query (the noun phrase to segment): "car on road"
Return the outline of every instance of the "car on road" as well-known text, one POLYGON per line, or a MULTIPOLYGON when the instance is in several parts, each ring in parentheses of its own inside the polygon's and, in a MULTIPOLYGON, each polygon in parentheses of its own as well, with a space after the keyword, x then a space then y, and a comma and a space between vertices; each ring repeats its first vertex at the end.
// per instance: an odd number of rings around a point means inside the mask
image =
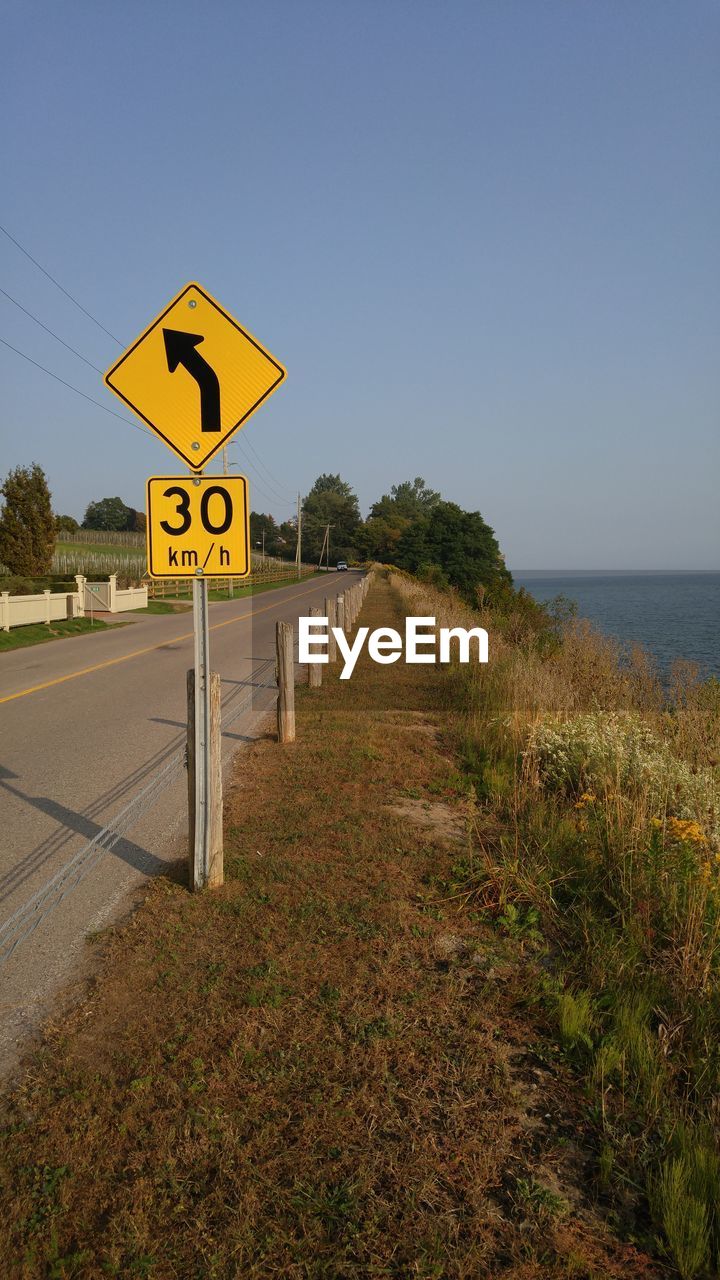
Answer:
POLYGON ((344 560, 338 560, 336 568, 338 572, 344 571, 348 571, 348 563, 344 560))

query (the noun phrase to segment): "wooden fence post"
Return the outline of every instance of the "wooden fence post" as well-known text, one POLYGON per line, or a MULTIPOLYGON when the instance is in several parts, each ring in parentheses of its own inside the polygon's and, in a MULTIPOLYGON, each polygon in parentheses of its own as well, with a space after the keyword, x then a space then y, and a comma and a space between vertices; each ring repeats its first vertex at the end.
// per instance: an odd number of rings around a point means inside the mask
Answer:
POLYGON ((221 678, 218 672, 210 672, 210 692, 209 770, 207 784, 207 793, 209 806, 207 832, 208 865, 207 878, 203 884, 202 869, 194 866, 196 812, 195 807, 195 669, 189 669, 187 673, 187 753, 189 832, 189 888, 216 888, 223 884, 223 809, 222 786, 221 708, 221 678))
POLYGON ((278 739, 280 744, 295 741, 294 644, 292 624, 281 621, 277 621, 276 627, 277 680, 278 686, 277 713, 278 739))
POLYGON ((329 663, 334 663, 337 659, 337 642, 333 633, 332 628, 337 625, 336 618, 336 609, 335 600, 327 596, 324 603, 325 613, 328 619, 328 655, 329 663))
MULTIPOLYGON (((308 684, 310 688, 317 688, 321 687, 322 681, 322 664, 315 662, 308 663, 308 684)), ((310 607, 309 616, 317 618, 322 617, 322 611, 318 606, 310 607)))
POLYGON ((339 594, 336 598, 336 625, 339 630, 346 631, 345 608, 345 599, 343 594, 339 594))

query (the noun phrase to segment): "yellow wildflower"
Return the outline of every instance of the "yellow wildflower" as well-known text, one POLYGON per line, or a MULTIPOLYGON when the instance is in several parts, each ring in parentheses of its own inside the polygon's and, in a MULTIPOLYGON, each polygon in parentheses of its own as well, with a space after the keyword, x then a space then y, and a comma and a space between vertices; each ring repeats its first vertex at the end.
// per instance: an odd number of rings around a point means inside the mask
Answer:
POLYGON ((583 792, 579 799, 574 806, 576 810, 581 810, 586 807, 586 805, 594 803, 596 800, 596 796, 591 792, 583 792))
POLYGON ((683 843, 694 843, 700 845, 704 845, 708 842, 700 824, 693 820, 670 817, 667 822, 668 835, 673 839, 683 843))

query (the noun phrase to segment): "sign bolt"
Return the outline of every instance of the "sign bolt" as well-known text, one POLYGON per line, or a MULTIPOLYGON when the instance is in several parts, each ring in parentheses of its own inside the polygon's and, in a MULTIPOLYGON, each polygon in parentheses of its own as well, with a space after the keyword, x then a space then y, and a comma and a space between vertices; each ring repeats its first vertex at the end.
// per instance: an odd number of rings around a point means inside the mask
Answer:
POLYGON ((196 575, 198 576, 202 576, 203 574, 203 569, 204 568, 200 567, 196 569, 196 575))
POLYGON ((198 451, 200 448, 200 443, 198 442, 192 442, 191 447, 193 450, 198 451))
POLYGON ((195 299, 191 299, 188 303, 188 307, 192 309, 195 309, 197 305, 197 301, 195 299))

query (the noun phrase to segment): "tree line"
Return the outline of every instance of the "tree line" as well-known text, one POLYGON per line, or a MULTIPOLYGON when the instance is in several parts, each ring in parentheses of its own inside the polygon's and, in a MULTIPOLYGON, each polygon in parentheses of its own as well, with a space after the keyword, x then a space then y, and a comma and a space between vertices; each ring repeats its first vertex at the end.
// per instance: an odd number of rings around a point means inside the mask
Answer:
POLYGON ((51 493, 43 468, 36 462, 27 467, 19 466, 9 472, 0 490, 3 502, 0 518, 0 562, 6 566, 10 574, 31 578, 45 575, 49 572, 57 539, 65 532, 76 532, 81 528, 90 531, 144 531, 146 522, 145 514, 125 504, 120 497, 109 497, 88 503, 82 526, 74 517, 53 512, 51 493))
MULTIPOLYGON (((511 588, 512 581, 494 533, 478 511, 466 511, 429 487, 421 476, 395 485, 372 504, 367 519, 362 518, 356 493, 338 474, 321 474, 302 502, 301 549, 303 562, 319 564, 323 551, 330 565, 341 559, 351 561, 379 561, 405 569, 440 586, 454 587, 475 604, 478 590, 498 592, 511 588)), ((49 570, 57 537, 67 530, 143 531, 146 516, 114 496, 89 502, 81 527, 73 517, 53 513, 51 494, 42 468, 35 463, 10 471, 0 491, 4 502, 0 517, 0 559, 14 575, 40 576, 49 570)), ((267 555, 294 558, 298 537, 297 520, 278 523, 271 514, 252 512, 250 519, 251 541, 255 550, 263 548, 267 555)))
MULTIPOLYGON (((393 486, 371 506, 367 519, 362 519, 357 496, 349 484, 336 474, 320 474, 302 503, 302 560, 318 563, 329 538, 329 564, 342 560, 378 561, 403 568, 439 586, 453 586, 475 604, 478 588, 499 592, 513 583, 494 533, 478 511, 467 511, 427 486, 422 476, 393 486)), ((251 513, 251 540, 255 549, 263 543, 267 554, 280 555, 294 554, 297 543, 296 520, 278 524, 270 514, 251 513)))

